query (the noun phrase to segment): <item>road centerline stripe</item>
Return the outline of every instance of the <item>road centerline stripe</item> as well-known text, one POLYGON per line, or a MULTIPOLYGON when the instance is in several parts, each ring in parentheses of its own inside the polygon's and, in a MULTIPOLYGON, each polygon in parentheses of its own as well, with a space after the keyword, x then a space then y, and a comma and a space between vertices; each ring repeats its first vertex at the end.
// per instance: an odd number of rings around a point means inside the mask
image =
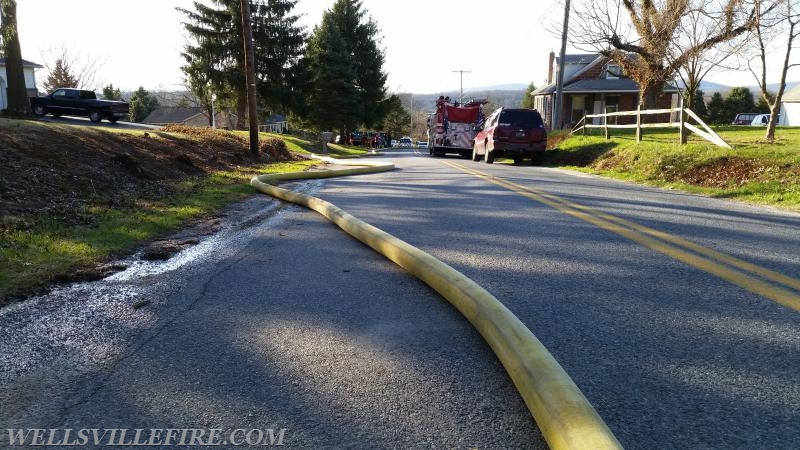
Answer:
POLYGON ((791 289, 800 290, 800 281, 787 276, 674 236, 592 208, 572 202, 552 194, 545 193, 534 188, 520 185, 486 173, 456 163, 444 162, 449 166, 481 178, 574 217, 626 238, 691 266, 697 268, 796 311, 800 311, 800 295, 784 288, 775 286, 755 276, 772 281, 791 289))

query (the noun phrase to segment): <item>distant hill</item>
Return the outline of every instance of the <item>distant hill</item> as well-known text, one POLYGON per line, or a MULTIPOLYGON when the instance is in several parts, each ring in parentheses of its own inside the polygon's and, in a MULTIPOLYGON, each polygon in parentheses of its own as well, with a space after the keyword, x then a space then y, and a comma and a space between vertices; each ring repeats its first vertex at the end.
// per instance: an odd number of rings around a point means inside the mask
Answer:
MULTIPOLYGON (((494 106, 501 107, 520 107, 527 85, 523 84, 510 84, 508 85, 480 88, 472 88, 464 90, 464 102, 474 99, 486 99, 494 106)), ((417 111, 434 112, 436 99, 441 95, 448 96, 454 100, 459 100, 460 92, 456 90, 432 94, 413 94, 413 110, 417 111)), ((399 94, 404 106, 408 107, 409 93, 401 93, 399 94)))
MULTIPOLYGON (((739 86, 733 86, 707 81, 702 81, 700 87, 706 96, 710 97, 713 93, 718 92, 724 96, 735 87, 747 87, 752 93, 757 94, 760 89, 757 85, 739 86)), ((796 85, 800 83, 800 81, 787 81, 786 86, 787 91, 796 85)), ((773 92, 777 91, 778 87, 777 83, 767 85, 768 91, 773 92)))
POLYGON ((465 89, 465 93, 468 92, 472 93, 476 91, 480 92, 489 91, 524 91, 528 85, 523 83, 513 83, 511 84, 497 85, 472 88, 465 89))

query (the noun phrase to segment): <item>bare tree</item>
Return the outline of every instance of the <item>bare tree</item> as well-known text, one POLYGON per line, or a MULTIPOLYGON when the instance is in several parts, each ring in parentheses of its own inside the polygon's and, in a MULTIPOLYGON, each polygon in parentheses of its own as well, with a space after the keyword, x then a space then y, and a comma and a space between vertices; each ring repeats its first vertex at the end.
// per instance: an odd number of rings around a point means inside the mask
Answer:
POLYGON ((702 6, 702 10, 716 26, 703 40, 680 50, 675 47, 681 24, 687 13, 692 10, 691 0, 587 0, 582 8, 576 9, 576 26, 570 31, 571 43, 578 48, 589 48, 609 58, 619 65, 640 86, 640 105, 649 108, 654 107, 664 85, 672 80, 689 59, 750 30, 757 24, 756 9, 745 4, 745 0, 708 0, 702 6))
MULTIPOLYGON (((742 35, 729 41, 703 51, 691 52, 682 65, 678 67, 677 74, 684 87, 683 97, 687 105, 692 105, 699 92, 702 80, 713 70, 739 70, 738 60, 735 56, 742 51, 743 42, 742 35)), ((702 7, 701 0, 696 0, 694 4, 681 20, 678 28, 675 42, 668 55, 668 61, 673 61, 721 31, 722 25, 702 7)))
POLYGON ((10 113, 18 115, 30 115, 31 109, 26 90, 20 44, 17 27, 16 12, 16 0, 0 0, 0 34, 2 38, 4 54, 6 61, 6 75, 8 79, 8 102, 7 109, 10 113))
MULTIPOLYGON (((800 33, 800 5, 797 0, 784 0, 780 2, 780 7, 761 15, 758 25, 753 31, 756 49, 756 58, 748 60, 749 69, 756 79, 760 90, 761 97, 770 109, 770 117, 765 135, 765 139, 769 142, 774 142, 775 130, 782 100, 785 91, 787 74, 790 68, 800 65, 800 63, 790 63, 790 56, 795 44, 795 40, 800 33), (767 77, 767 56, 773 48, 768 43, 777 44, 775 48, 782 48, 784 56, 781 69, 777 92, 773 96, 768 92, 767 77)), ((756 8, 762 8, 764 2, 755 0, 756 8)))
POLYGON ((51 50, 49 55, 43 55, 45 69, 48 75, 44 78, 41 86, 43 91, 50 92, 56 88, 67 87, 71 87, 89 90, 99 90, 102 84, 98 79, 97 73, 102 64, 98 63, 98 61, 82 57, 78 54, 72 54, 64 46, 55 51, 51 50))

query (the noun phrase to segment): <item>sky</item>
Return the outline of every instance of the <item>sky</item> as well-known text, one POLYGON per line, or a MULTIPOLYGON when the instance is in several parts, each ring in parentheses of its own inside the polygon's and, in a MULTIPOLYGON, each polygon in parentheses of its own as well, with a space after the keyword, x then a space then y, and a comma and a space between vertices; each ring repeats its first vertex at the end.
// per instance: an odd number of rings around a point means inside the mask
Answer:
MULTIPOLYGON (((387 89, 392 92, 429 94, 463 89, 510 84, 527 84, 532 82, 538 87, 546 84, 548 56, 551 51, 558 53, 560 46, 559 32, 563 15, 561 2, 506 0, 362 0, 363 7, 378 25, 386 60, 383 68, 388 74, 387 89)), ((188 40, 181 23, 185 16, 174 8, 193 9, 193 0, 17 0, 17 16, 22 52, 25 59, 44 65, 53 63, 64 48, 72 59, 82 63, 95 62, 98 86, 112 84, 126 92, 141 87, 150 90, 175 90, 183 87, 183 75, 179 68, 184 62, 180 54, 188 40)), ((310 30, 320 22, 324 11, 331 8, 335 0, 298 0, 293 13, 302 15, 300 23, 310 30)), ((729 85, 734 81, 752 84, 749 74, 726 74, 708 78, 729 85)), ((46 76, 46 69, 37 71, 38 80, 46 76)))

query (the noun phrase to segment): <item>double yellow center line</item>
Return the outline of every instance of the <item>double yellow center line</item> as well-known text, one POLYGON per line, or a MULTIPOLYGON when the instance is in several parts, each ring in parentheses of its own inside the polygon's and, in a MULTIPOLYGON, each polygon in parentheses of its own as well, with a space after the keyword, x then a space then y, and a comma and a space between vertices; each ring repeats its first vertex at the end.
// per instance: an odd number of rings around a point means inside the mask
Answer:
POLYGON ((444 162, 449 166, 481 178, 574 217, 614 233, 694 267, 797 311, 800 311, 800 280, 790 277, 699 245, 678 237, 581 205, 527 186, 523 186, 452 162, 444 162))

